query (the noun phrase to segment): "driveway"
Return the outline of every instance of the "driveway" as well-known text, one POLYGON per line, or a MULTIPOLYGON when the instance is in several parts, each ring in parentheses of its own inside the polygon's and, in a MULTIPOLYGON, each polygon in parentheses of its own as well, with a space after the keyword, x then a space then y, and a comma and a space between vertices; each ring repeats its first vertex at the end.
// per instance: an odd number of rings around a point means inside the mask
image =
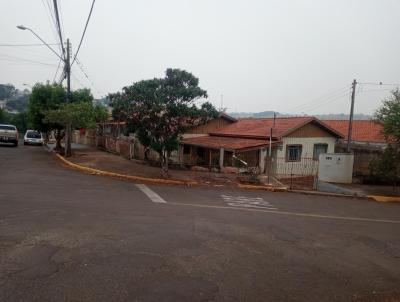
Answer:
POLYGON ((400 204, 381 204, 363 199, 352 199, 207 187, 161 186, 138 184, 81 173, 62 166, 42 147, 20 146, 16 148, 0 146, 0 301, 240 301, 400 301, 400 204))

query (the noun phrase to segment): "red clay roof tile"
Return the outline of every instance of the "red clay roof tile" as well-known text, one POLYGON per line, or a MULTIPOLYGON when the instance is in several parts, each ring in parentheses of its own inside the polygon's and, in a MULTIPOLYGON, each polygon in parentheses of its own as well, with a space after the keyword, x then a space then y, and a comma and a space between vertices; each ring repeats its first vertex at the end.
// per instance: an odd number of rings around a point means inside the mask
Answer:
MULTIPOLYGON (((385 139, 382 133, 383 128, 381 124, 372 120, 353 120, 352 133, 352 140, 355 141, 385 142, 385 139)), ((323 120, 323 122, 332 128, 339 132, 347 139, 348 134, 348 130, 349 120, 323 120)))

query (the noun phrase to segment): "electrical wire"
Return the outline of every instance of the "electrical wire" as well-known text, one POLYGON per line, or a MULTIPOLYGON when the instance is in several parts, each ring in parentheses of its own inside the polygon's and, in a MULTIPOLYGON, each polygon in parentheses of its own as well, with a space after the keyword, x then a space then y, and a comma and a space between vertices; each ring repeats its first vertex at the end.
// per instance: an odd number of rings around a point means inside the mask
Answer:
POLYGON ((75 75, 71 73, 71 75, 76 82, 83 88, 87 87, 75 76, 75 75))
MULTIPOLYGON (((46 46, 46 44, 42 43, 38 43, 34 44, 0 44, 0 47, 27 47, 42 46, 46 46)), ((59 45, 59 43, 47 43, 47 45, 56 46, 54 45, 59 45)))
POLYGON ((314 106, 323 100, 328 98, 328 99, 336 96, 339 94, 343 94, 345 90, 349 89, 351 86, 349 85, 347 85, 343 87, 330 92, 314 99, 309 102, 293 106, 291 110, 293 112, 300 111, 298 110, 306 108, 310 106, 312 107, 314 106))
POLYGON ((92 3, 88 17, 86 21, 86 22, 83 33, 82 34, 78 47, 73 60, 71 64, 71 66, 73 65, 76 60, 78 54, 80 50, 83 40, 85 36, 85 35, 92 13, 95 2, 95 0, 93 0, 92 3))
POLYGON ((57 0, 53 0, 54 5, 54 9, 56 22, 57 29, 61 45, 62 52, 62 56, 64 59, 65 61, 65 48, 64 48, 62 32, 59 15, 59 11, 58 7, 57 0))
POLYGON ((60 66, 61 66, 61 62, 62 62, 64 61, 60 59, 56 70, 55 74, 53 78, 53 81, 54 83, 57 76, 60 66))
MULTIPOLYGON (((44 0, 42 0, 42 3, 47 16, 49 21, 51 30, 52 30, 53 36, 57 41, 58 39, 58 38, 56 30, 56 25, 55 21, 53 17, 53 12, 51 8, 51 6, 48 1, 44 0)), ((62 52, 61 48, 61 44, 60 47, 60 49, 62 52)))
POLYGON ((357 83, 360 85, 369 85, 384 86, 400 86, 400 83, 381 83, 383 82, 377 83, 370 82, 366 82, 364 83, 357 83))
POLYGON ((76 60, 77 64, 78 67, 94 90, 98 93, 97 94, 103 95, 106 93, 100 91, 93 82, 86 71, 81 61, 77 58, 76 60))
POLYGON ((1 61, 6 61, 16 63, 29 63, 33 64, 46 66, 50 66, 54 67, 58 65, 54 64, 46 63, 43 62, 32 60, 17 58, 19 59, 13 58, 0 58, 1 61))
POLYGON ((319 106, 312 108, 311 108, 306 111, 310 112, 314 112, 316 110, 329 104, 331 104, 339 100, 341 100, 345 97, 350 97, 350 92, 346 93, 344 95, 338 96, 334 98, 321 103, 319 106))

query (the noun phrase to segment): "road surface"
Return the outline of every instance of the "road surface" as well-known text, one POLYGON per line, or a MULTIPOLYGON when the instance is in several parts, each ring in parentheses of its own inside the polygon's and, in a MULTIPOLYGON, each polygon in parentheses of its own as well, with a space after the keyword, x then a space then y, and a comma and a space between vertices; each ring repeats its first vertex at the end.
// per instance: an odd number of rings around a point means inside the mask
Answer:
POLYGON ((381 204, 367 200, 227 189, 219 187, 192 187, 139 184, 82 173, 61 166, 43 147, 21 146, 17 148, 0 146, 0 301, 215 301, 400 301, 400 204, 381 204))

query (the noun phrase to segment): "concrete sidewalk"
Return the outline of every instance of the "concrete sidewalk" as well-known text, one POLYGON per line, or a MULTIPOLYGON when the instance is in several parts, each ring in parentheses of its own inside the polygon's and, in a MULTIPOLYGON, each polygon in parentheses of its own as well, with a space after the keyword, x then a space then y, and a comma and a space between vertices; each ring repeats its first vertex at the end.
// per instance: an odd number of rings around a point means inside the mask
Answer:
POLYGON ((67 159, 71 162, 77 164, 87 167, 100 170, 127 175, 152 178, 182 180, 180 181, 190 182, 192 181, 203 185, 216 186, 237 186, 237 174, 228 174, 209 172, 192 171, 185 169, 170 169, 167 178, 163 174, 161 168, 157 166, 152 166, 144 161, 136 160, 129 160, 117 155, 96 149, 96 148, 78 144, 72 144, 73 156, 67 159))

